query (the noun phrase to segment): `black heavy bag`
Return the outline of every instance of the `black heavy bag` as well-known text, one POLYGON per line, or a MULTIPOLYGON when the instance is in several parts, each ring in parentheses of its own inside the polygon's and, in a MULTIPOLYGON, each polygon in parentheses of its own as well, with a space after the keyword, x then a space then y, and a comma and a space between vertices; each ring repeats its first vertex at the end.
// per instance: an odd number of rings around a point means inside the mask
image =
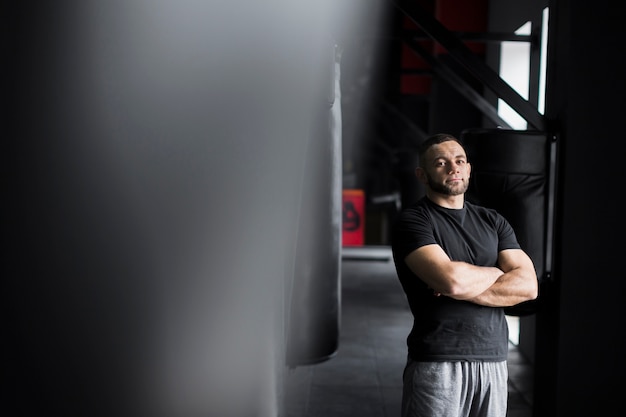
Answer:
MULTIPOLYGON (((496 129, 469 129, 462 132, 460 138, 464 145, 472 168, 470 186, 467 195, 468 200, 497 210, 510 222, 522 247, 533 260, 540 284, 546 275, 546 256, 549 185, 550 142, 545 132, 496 129)), ((535 313, 540 298, 505 309, 508 315, 521 316, 535 313)))

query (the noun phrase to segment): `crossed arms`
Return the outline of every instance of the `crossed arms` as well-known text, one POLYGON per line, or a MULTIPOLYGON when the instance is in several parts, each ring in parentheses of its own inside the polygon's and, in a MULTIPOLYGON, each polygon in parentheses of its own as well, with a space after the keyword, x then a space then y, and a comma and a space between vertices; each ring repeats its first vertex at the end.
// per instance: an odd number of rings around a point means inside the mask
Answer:
POLYGON ((529 256, 522 249, 510 249, 499 252, 498 259, 498 267, 484 267, 458 261, 452 261, 439 245, 431 244, 419 248, 409 254, 405 259, 407 266, 431 288, 438 294, 448 296, 455 299, 468 301, 481 305, 493 307, 504 307, 516 305, 524 301, 536 299, 538 295, 538 283, 533 263, 529 256))

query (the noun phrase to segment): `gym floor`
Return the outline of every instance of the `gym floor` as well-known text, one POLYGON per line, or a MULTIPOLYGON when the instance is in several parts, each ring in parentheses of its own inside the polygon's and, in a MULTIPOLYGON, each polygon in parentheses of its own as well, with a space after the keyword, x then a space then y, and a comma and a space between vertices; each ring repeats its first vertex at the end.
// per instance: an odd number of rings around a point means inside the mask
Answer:
MULTIPOLYGON (((285 409, 288 417, 399 417, 402 387, 402 373, 406 358, 406 348, 405 341, 412 323, 412 316, 396 275, 389 247, 345 247, 342 254, 341 297, 341 320, 339 348, 333 357, 324 362, 292 369, 286 377, 285 409)), ((509 404, 507 417, 532 417, 532 392, 533 368, 518 351, 516 345, 516 318, 509 318, 511 338, 509 356, 509 404)))

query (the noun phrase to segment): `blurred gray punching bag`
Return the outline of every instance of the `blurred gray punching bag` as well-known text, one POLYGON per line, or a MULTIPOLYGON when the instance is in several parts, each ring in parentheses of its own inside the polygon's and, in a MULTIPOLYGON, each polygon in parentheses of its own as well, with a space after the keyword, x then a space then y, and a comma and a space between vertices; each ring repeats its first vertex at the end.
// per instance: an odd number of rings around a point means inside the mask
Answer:
POLYGON ((342 191, 341 174, 341 137, 340 76, 339 58, 333 49, 328 82, 329 90, 325 91, 317 121, 307 147, 300 200, 299 216, 293 271, 293 282, 287 288, 286 298, 288 303, 286 361, 288 366, 292 367, 322 362, 332 357, 338 348, 340 320, 340 286, 342 191))
MULTIPOLYGON (((550 189, 549 185, 550 171, 550 142, 545 132, 496 129, 468 129, 461 133, 461 139, 465 147, 472 170, 469 189, 467 195, 468 200, 497 210, 511 223, 521 246, 533 260, 540 284, 549 272, 547 250, 550 189)), ((540 298, 505 309, 507 314, 521 316, 535 313, 540 298)))

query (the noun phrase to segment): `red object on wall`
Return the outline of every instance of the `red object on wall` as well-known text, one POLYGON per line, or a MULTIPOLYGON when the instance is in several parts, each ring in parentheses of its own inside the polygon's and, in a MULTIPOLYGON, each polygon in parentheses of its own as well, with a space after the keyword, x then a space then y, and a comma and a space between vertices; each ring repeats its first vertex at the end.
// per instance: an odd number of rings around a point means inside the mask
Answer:
MULTIPOLYGON (((488 0, 412 0, 418 2, 425 12, 430 13, 448 30, 454 32, 483 33, 487 31, 488 9, 488 0)), ((404 42, 401 47, 401 71, 399 85, 400 93, 406 95, 429 95, 431 91, 432 77, 430 65, 404 42)), ((441 55, 449 53, 443 46, 431 39, 422 39, 418 41, 424 49, 436 55, 441 55)), ((408 17, 404 17, 402 21, 402 29, 409 33, 415 32, 417 34, 421 33, 422 29, 408 17)), ((481 55, 485 53, 485 42, 473 41, 466 41, 465 44, 474 54, 481 55)))
MULTIPOLYGON (((412 50, 407 44, 403 44, 401 51, 401 66, 403 70, 424 70, 423 74, 416 73, 414 74, 402 74, 400 80, 400 89, 402 94, 412 94, 417 95, 430 94, 432 78, 430 71, 430 65, 412 50)), ((419 41, 422 47, 429 51, 433 49, 432 41, 419 41)))
POLYGON ((342 246, 363 246, 364 242, 365 212, 365 194, 363 190, 359 189, 344 189, 342 195, 342 246))
MULTIPOLYGON (((483 33, 487 31, 488 7, 488 0, 437 0, 435 10, 435 18, 449 30, 455 32, 483 33)), ((472 51, 477 54, 484 54, 486 45, 482 42, 465 42, 466 46, 472 51)), ((440 54, 448 52, 441 46, 437 43, 435 53, 440 54)))
POLYGON ((424 94, 429 94, 431 91, 431 85, 432 77, 429 75, 402 75, 400 82, 400 89, 402 94, 411 94, 415 95, 424 94))

